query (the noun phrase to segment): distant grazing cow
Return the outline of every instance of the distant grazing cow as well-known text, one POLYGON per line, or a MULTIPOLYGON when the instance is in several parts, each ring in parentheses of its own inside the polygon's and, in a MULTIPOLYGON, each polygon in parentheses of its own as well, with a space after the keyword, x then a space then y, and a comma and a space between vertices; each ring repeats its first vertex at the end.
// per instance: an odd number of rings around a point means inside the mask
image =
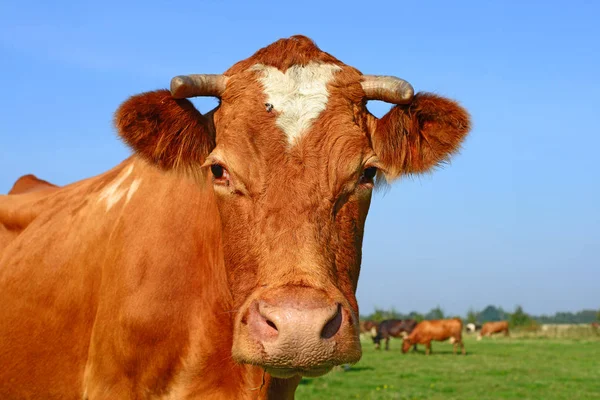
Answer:
POLYGON ((509 334, 509 325, 507 321, 498 321, 494 322, 490 322, 484 323, 478 336, 476 340, 480 340, 484 336, 491 336, 497 333, 504 333, 507 337, 509 334))
POLYGON ((593 329, 600 329, 600 323, 598 322, 593 322, 591 325, 593 329))
POLYGON ((469 333, 473 333, 477 331, 480 331, 482 326, 481 324, 473 323, 470 323, 466 324, 466 332, 469 333))
MULTIPOLYGON (((385 320, 380 323, 377 329, 377 334, 373 338, 376 348, 379 349, 381 340, 385 338, 385 350, 389 350, 389 342, 391 337, 404 337, 412 332, 417 324, 417 321, 410 319, 403 320, 395 319, 391 319, 389 320, 385 320)), ((415 351, 416 349, 416 343, 415 345, 415 351)))
POLYGON ((361 334, 365 334, 369 333, 369 334, 374 337, 377 333, 378 322, 370 320, 360 321, 360 332, 361 334))
POLYGON ((453 353, 457 354, 457 346, 460 345, 463 354, 467 354, 462 340, 462 321, 456 317, 455 319, 435 320, 426 320, 418 323, 410 335, 404 338, 402 350, 405 354, 412 345, 423 344, 426 346, 426 354, 429 355, 431 351, 431 341, 444 341, 450 339, 453 346, 453 353))
MULTIPOLYGON (((191 75, 173 78, 170 90, 159 90, 132 96, 119 107, 114 119, 118 134, 135 154, 111 170, 73 184, 28 195, 0 196, 0 399, 292 399, 302 376, 320 376, 339 364, 353 363, 361 359, 356 292, 359 276, 364 227, 377 177, 391 181, 401 176, 426 173, 449 160, 469 130, 469 114, 455 102, 429 93, 415 94, 408 83, 400 78, 366 75, 321 50, 307 37, 295 36, 267 46, 220 75, 191 75), (221 99, 215 109, 202 115, 187 97, 212 96, 221 99), (384 100, 395 105, 379 119, 367 110, 368 100, 384 100)), ((211 54, 203 44, 189 52, 211 54)))
POLYGON ((50 183, 44 180, 42 180, 31 174, 29 174, 21 177, 17 180, 11 189, 8 193, 9 195, 14 194, 21 194, 35 192, 46 189, 53 188, 57 188, 57 186, 50 183))

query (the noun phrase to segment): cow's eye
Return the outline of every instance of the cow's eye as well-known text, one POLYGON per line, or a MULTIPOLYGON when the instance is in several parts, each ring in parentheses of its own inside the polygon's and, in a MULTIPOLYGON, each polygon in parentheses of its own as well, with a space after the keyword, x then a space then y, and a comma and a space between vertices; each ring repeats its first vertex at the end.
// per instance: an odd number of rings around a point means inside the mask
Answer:
POLYGON ((212 166, 211 164, 211 171, 214 177, 218 179, 222 177, 225 171, 223 167, 222 166, 217 164, 213 164, 212 166))
POLYGON ((228 172, 222 165, 218 164, 212 164, 210 168, 214 178, 214 182, 216 183, 225 184, 229 184, 229 174, 228 172))
POLYGON ((361 184, 372 184, 375 177, 377 173, 377 168, 375 167, 367 167, 369 168, 365 168, 361 177, 361 184))

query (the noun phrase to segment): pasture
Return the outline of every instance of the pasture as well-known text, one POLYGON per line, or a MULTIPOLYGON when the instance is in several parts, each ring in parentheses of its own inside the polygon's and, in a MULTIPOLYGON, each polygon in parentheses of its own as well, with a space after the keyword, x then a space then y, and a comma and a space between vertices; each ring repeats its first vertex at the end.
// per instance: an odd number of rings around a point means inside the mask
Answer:
POLYGON ((419 353, 401 354, 401 340, 392 338, 389 352, 374 350, 370 339, 363 341, 363 356, 361 361, 346 371, 336 370, 325 376, 312 379, 303 379, 296 393, 296 398, 300 400, 317 399, 475 399, 600 399, 600 338, 589 337, 584 339, 536 338, 508 338, 498 337, 477 342, 474 335, 464 335, 467 356, 453 356, 450 343, 432 343, 433 354, 426 358, 421 345, 419 353))

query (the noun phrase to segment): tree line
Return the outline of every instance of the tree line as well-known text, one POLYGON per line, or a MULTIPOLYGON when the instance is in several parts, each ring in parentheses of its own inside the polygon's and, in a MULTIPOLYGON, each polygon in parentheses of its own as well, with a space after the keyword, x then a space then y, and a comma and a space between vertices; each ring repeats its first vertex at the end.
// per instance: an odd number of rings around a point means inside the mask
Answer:
POLYGON ((368 315, 361 316, 361 319, 368 320, 381 321, 387 319, 413 319, 419 321, 426 320, 450 318, 460 318, 466 323, 481 323, 495 321, 508 320, 511 326, 516 327, 520 327, 535 326, 539 324, 588 324, 596 321, 600 321, 600 310, 583 310, 575 313, 569 312, 558 312, 553 315, 544 315, 536 316, 525 312, 521 306, 517 306, 513 312, 507 312, 502 307, 498 307, 490 305, 479 311, 471 309, 467 312, 466 316, 462 316, 446 314, 440 306, 435 307, 428 312, 424 314, 413 311, 409 313, 398 312, 393 306, 390 310, 375 308, 374 312, 368 315))

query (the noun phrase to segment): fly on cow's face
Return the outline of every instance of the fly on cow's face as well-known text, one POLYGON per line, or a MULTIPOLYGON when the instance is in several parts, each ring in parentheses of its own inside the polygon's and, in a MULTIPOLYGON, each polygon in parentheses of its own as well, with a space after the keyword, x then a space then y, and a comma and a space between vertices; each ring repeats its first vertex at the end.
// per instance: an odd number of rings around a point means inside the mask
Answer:
POLYGON ((265 103, 266 110, 267 112, 271 112, 273 109, 273 105, 270 103, 265 103))

